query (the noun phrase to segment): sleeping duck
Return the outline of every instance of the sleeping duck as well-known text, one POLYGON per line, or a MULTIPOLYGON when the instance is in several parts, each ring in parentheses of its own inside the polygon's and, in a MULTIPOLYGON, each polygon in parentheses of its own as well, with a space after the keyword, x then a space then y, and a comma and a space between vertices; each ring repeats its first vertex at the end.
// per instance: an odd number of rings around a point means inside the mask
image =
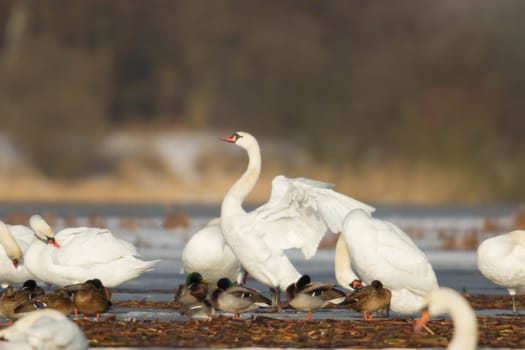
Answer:
POLYGON ((212 293, 210 301, 214 308, 225 312, 232 313, 232 319, 240 319, 240 313, 252 312, 261 307, 268 307, 271 305, 271 301, 262 295, 256 290, 243 286, 237 284, 233 284, 231 280, 227 278, 221 278, 217 283, 217 288, 212 293))
POLYGON ((308 311, 308 314, 306 320, 311 320, 312 315, 312 311, 324 307, 329 304, 338 304, 344 301, 346 295, 342 290, 337 289, 333 283, 315 282, 312 283, 309 275, 303 275, 298 280, 298 281, 289 285, 286 290, 286 295, 289 305, 299 310, 308 311))
POLYGON ((174 300, 181 305, 187 305, 196 303, 201 302, 207 298, 208 294, 208 283, 199 272, 193 272, 188 274, 184 284, 179 285, 175 292, 174 300))
POLYGON ((35 297, 20 305, 15 309, 15 314, 22 314, 48 308, 56 310, 62 313, 67 316, 73 311, 73 302, 69 294, 65 289, 59 289, 54 292, 49 293, 35 297))

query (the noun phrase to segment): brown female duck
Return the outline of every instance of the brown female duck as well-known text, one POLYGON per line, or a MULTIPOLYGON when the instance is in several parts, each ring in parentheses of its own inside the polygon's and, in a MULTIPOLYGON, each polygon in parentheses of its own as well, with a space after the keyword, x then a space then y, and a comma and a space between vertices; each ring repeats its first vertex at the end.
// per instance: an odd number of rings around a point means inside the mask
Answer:
POLYGON ((78 317, 78 313, 82 313, 86 319, 89 316, 95 316, 97 321, 99 320, 100 314, 106 312, 110 308, 112 304, 110 300, 111 298, 111 293, 109 289, 103 286, 101 281, 98 279, 87 280, 83 284, 64 287, 69 291, 77 289, 73 297, 73 301, 75 309, 75 317, 78 317))
POLYGON ((391 299, 391 294, 390 290, 383 287, 382 283, 378 280, 374 280, 369 286, 360 287, 347 295, 345 302, 347 304, 354 310, 363 313, 364 320, 372 320, 373 318, 371 313, 380 309, 386 309, 386 313, 387 315, 391 299))
POLYGON ((25 313, 48 308, 56 310, 62 313, 67 316, 73 311, 73 302, 69 294, 65 289, 59 289, 52 293, 49 293, 33 298, 26 302, 20 305, 15 309, 15 313, 20 315, 25 313))
POLYGON ((13 286, 9 286, 5 288, 0 296, 0 316, 2 317, 9 318, 11 321, 20 317, 22 315, 17 315, 15 309, 29 300, 30 293, 23 289, 17 290, 13 286))

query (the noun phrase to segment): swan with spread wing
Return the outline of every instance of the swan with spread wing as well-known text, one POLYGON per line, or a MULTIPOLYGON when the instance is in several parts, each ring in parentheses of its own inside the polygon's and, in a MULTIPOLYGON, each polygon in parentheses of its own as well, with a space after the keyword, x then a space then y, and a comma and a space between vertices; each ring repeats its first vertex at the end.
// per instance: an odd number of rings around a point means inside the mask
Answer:
POLYGON ((284 250, 294 248, 301 249, 306 259, 310 258, 315 254, 320 241, 327 231, 341 232, 343 219, 350 210, 360 208, 368 213, 373 212, 375 208, 332 190, 332 185, 304 178, 294 179, 278 176, 273 179, 271 196, 267 203, 252 211, 246 212, 242 206, 244 199, 257 183, 261 170, 261 155, 257 140, 249 133, 239 131, 222 140, 243 148, 248 153, 248 165, 246 170, 230 189, 224 198, 221 207, 221 230, 225 241, 248 274, 256 280, 270 288, 272 295, 272 307, 278 306, 280 292, 299 279, 301 275, 286 256, 284 250))

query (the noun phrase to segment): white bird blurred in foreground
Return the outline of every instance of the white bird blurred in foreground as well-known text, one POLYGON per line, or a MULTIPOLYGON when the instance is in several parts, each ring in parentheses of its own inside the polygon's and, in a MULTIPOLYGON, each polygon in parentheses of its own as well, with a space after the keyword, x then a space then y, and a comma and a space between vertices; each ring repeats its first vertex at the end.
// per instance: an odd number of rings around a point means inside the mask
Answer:
POLYGON ((80 329, 75 323, 58 311, 49 309, 39 310, 29 313, 15 322, 12 326, 0 331, 0 335, 5 341, 0 342, 0 350, 83 350, 88 349, 88 345, 86 337, 80 329))

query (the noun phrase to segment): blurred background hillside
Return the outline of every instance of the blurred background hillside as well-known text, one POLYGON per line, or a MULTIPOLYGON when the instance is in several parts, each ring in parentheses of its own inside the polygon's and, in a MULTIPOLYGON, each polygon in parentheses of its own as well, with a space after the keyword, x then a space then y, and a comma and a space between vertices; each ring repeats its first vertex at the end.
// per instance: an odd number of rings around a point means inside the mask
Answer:
POLYGON ((367 1, 335 0, 133 0, 119 1, 97 0, 0 1, 0 200, 178 201, 219 202, 229 186, 244 170, 246 158, 238 149, 217 140, 237 130, 248 130, 262 141, 264 175, 251 200, 261 200, 267 197, 272 177, 278 174, 309 177, 336 183, 338 190, 365 201, 418 203, 518 201, 525 199, 525 2, 519 0, 367 1))

